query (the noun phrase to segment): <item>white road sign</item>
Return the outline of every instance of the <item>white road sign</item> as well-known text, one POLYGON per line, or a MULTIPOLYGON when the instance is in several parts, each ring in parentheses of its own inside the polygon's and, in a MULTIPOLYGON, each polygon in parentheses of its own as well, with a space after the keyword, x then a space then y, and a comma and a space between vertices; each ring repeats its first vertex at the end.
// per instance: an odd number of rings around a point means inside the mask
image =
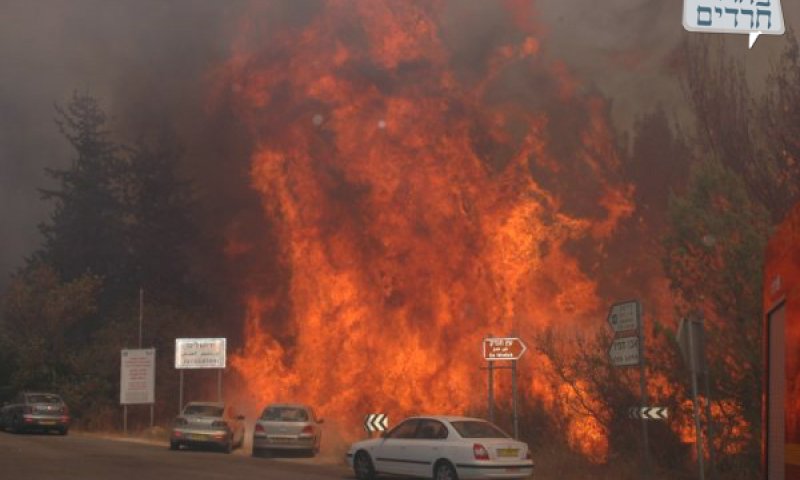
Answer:
POLYGON ((175 354, 175 369, 224 369, 226 366, 226 338, 180 338, 176 339, 175 354))
POLYGON ((120 385, 120 405, 151 404, 155 402, 155 349, 122 349, 121 354, 120 385))
POLYGON ((780 0, 684 0, 683 23, 685 29, 691 31, 717 33, 750 34, 750 48, 759 34, 782 35, 785 30, 784 22, 780 0))
POLYGON ((626 337, 618 338, 614 340, 609 351, 609 356, 613 365, 616 366, 633 366, 639 364, 640 358, 639 338, 635 336, 631 337, 626 337))
POLYGON ((615 333, 620 332, 636 330, 639 328, 639 313, 638 302, 634 301, 613 304, 607 318, 608 322, 615 333))

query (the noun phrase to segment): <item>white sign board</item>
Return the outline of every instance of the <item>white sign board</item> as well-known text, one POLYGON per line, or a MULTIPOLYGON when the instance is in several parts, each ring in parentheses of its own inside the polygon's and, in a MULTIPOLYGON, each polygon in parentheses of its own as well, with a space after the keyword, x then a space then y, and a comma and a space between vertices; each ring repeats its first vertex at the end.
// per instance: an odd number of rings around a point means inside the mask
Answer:
POLYGON ((639 328, 639 313, 638 302, 634 301, 615 304, 611 308, 607 320, 615 333, 620 332, 636 330, 639 328))
POLYGON ((780 0, 684 0, 683 23, 685 29, 691 31, 717 33, 751 34, 751 47, 758 35, 763 34, 782 35, 785 29, 780 0))
POLYGON ((155 400, 155 349, 122 349, 121 354, 120 385, 120 405, 146 404, 153 404, 155 400))
POLYGON ((185 338, 183 339, 176 339, 175 354, 175 369, 224 369, 226 366, 226 338, 185 338))
POLYGON ((635 336, 629 337, 618 338, 614 340, 609 351, 609 355, 612 363, 615 366, 631 366, 638 365, 640 360, 639 338, 635 336))

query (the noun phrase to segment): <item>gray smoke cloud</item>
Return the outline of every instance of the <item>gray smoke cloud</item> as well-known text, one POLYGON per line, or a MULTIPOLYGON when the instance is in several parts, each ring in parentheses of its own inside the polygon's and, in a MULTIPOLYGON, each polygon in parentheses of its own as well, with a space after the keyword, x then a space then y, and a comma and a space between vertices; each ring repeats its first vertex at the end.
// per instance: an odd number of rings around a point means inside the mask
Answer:
MULTIPOLYGON (((247 176, 246 165, 226 156, 233 151, 228 147, 208 148, 214 144, 207 137, 221 125, 209 122, 203 113, 210 83, 209 72, 229 55, 238 23, 249 7, 249 2, 226 0, 137 0, 109 2, 104 0, 7 0, 0 4, 0 223, 0 291, 6 283, 9 275, 42 242, 36 225, 45 220, 52 206, 39 200, 37 189, 49 185, 43 168, 66 166, 72 154, 55 126, 53 104, 66 102, 73 90, 86 91, 100 98, 121 131, 147 130, 148 123, 161 118, 174 126, 186 145, 189 170, 208 177, 228 167, 234 170, 221 192, 241 190, 247 176)), ((541 28, 543 55, 563 60, 584 85, 596 88, 613 100, 612 116, 618 128, 626 129, 637 115, 662 103, 678 110, 687 108, 672 67, 677 46, 688 35, 681 26, 682 2, 657 0, 608 0, 601 2, 585 0, 537 0, 534 5, 541 28)), ((501 23, 508 18, 499 11, 500 3, 472 0, 452 1, 445 12, 451 41, 478 49, 504 35, 501 23)), ((770 60, 781 48, 781 39, 762 36, 753 51, 746 50, 746 36, 732 36, 726 42, 756 80, 764 77, 770 60)), ((275 2, 274 16, 258 24, 267 29, 304 23, 306 16, 318 14, 318 0, 275 2)), ((782 2, 787 28, 800 24, 800 6, 795 2, 782 2)), ((234 131, 218 141, 223 143, 236 137, 234 131)))

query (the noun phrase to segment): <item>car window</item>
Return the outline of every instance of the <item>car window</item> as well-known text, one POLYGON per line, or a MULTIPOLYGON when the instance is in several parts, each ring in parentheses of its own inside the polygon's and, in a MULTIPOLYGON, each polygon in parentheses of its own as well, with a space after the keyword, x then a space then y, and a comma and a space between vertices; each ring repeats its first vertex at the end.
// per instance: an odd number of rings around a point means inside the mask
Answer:
POLYGON ((28 394, 26 403, 45 404, 58 404, 62 403, 61 398, 56 395, 48 394, 28 394))
POLYGON ((489 422, 483 421, 452 421, 451 424, 462 438, 510 438, 507 434, 494 425, 489 422))
POLYGON ((402 439, 415 438, 416 433, 420 420, 416 419, 408 420, 400 424, 388 433, 386 437, 396 439, 402 439))
POLYGON ((261 418, 262 420, 271 421, 296 422, 305 422, 309 420, 309 416, 305 409, 296 407, 268 407, 263 411, 261 418))
POLYGON ((446 439, 448 436, 448 431, 444 424, 438 421, 432 420, 423 420, 416 433, 416 438, 423 439, 446 439))
POLYGON ((222 417, 223 415, 223 408, 221 407, 209 405, 189 405, 185 407, 183 414, 188 415, 197 415, 201 416, 222 417))

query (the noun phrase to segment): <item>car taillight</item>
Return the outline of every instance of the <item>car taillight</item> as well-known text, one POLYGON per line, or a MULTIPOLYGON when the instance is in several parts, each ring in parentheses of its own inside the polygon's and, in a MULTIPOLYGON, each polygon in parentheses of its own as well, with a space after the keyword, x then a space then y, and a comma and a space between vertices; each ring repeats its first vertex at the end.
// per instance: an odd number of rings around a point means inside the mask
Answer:
POLYGON ((214 421, 211 426, 213 427, 211 428, 218 428, 227 429, 228 426, 226 422, 224 421, 214 421))
POLYGON ((260 423, 256 423, 255 428, 255 432, 260 433, 265 433, 265 429, 264 428, 260 423))
POLYGON ((65 416, 68 416, 69 414, 69 409, 65 404, 61 409, 61 414, 65 416))
POLYGON ((473 455, 476 460, 489 460, 489 454, 487 449, 482 445, 477 443, 473 445, 473 455))
POLYGON ((312 426, 305 426, 301 432, 301 434, 308 435, 313 435, 314 431, 312 426))
POLYGON ((179 417, 175 419, 174 424, 177 426, 184 426, 188 424, 188 422, 185 418, 179 417))
POLYGON ((530 450, 527 450, 525 458, 528 460, 532 460, 532 455, 530 450))

